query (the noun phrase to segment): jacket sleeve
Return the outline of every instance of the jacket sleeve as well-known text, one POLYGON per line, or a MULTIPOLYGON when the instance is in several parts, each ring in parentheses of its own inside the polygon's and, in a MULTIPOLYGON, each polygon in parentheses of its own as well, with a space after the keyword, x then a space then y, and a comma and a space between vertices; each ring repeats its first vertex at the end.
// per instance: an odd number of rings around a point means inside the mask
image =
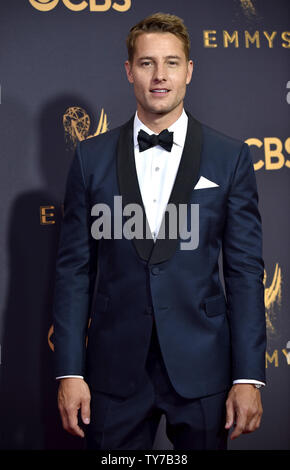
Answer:
POLYGON ((85 342, 88 322, 97 267, 97 241, 91 236, 89 199, 86 191, 81 152, 81 143, 78 143, 67 177, 64 201, 64 213, 61 225, 59 242, 57 255, 53 307, 54 343, 55 376, 72 375, 84 375, 85 370, 85 353, 86 349, 85 342))
POLYGON ((249 145, 243 143, 233 175, 227 201, 227 208, 226 219, 223 236, 223 272, 228 305, 228 316, 230 324, 232 352, 232 379, 249 378, 265 382, 266 327, 264 297, 264 263, 262 255, 262 224, 258 206, 258 197, 256 180, 249 145))

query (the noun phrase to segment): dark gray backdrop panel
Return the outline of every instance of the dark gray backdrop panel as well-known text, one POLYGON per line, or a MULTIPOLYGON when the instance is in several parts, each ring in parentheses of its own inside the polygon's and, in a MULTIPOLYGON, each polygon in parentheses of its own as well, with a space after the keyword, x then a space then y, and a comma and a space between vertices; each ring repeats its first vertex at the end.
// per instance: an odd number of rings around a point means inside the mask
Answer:
MULTIPOLYGON (((268 385, 263 392, 264 415, 262 427, 254 434, 241 437, 229 447, 233 449, 290 449, 288 425, 289 417, 290 324, 289 313, 289 194, 290 148, 289 125, 290 92, 289 49, 289 1, 197 0, 133 0, 129 11, 119 12, 111 8, 105 12, 90 12, 89 4, 83 11, 76 12, 67 8, 62 0, 51 11, 43 12, 34 8, 28 0, 0 3, 0 86, 1 192, 0 257, 2 269, 0 275, 1 302, 0 323, 1 348, 0 383, 0 449, 31 449, 82 448, 83 442, 62 431, 56 404, 56 385, 53 374, 51 350, 48 345, 47 335, 52 322, 51 313, 55 258, 58 239, 65 179, 74 149, 66 139, 62 121, 66 109, 75 106, 82 108, 91 118, 91 135, 97 130, 102 107, 108 118, 110 129, 126 121, 135 111, 135 101, 132 89, 126 78, 123 64, 126 59, 125 37, 131 26, 145 16, 156 11, 173 13, 183 17, 192 37, 192 57, 195 63, 193 78, 187 92, 186 107, 201 121, 229 135, 242 139, 256 139, 252 147, 253 163, 262 161, 263 166, 256 170, 264 232, 264 254, 267 276, 265 280, 268 327, 268 385), (281 145, 280 156, 269 161, 265 146, 269 138, 273 139, 269 150, 281 145), (258 30, 260 48, 255 43, 246 48, 244 36, 246 30, 252 35, 258 30), (40 207, 53 206, 53 216, 46 219, 53 224, 40 222, 40 207), (223 43, 223 31, 238 35, 239 45, 223 43), (210 41, 218 47, 204 47, 204 31, 217 31, 210 41), (271 48, 263 31, 276 34, 271 48)), ((164 433, 164 423, 162 419, 155 443, 157 449, 170 449, 171 445, 164 433)), ((77 5, 82 2, 75 0, 69 3, 77 5)))

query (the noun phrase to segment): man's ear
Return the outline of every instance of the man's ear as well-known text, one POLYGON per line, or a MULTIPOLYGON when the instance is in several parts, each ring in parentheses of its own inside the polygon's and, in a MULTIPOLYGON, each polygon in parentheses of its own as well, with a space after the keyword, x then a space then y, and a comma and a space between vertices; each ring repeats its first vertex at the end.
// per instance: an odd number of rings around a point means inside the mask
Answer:
POLYGON ((125 65, 126 72, 127 76, 129 82, 132 83, 134 82, 131 68, 131 63, 127 60, 126 60, 124 65, 125 65))
POLYGON ((194 64, 192 60, 189 60, 188 63, 188 68, 187 75, 186 84, 189 84, 191 81, 193 70, 194 64))

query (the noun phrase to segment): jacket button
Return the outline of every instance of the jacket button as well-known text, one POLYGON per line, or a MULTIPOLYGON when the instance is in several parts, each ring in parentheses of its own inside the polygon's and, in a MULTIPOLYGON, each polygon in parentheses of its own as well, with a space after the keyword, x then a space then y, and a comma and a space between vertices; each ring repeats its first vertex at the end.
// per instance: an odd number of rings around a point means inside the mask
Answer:
POLYGON ((158 275, 160 271, 159 267, 155 266, 154 265, 151 269, 152 274, 157 275, 158 275))
POLYGON ((153 311, 153 308, 150 306, 149 305, 146 309, 146 314, 151 315, 152 315, 153 311))

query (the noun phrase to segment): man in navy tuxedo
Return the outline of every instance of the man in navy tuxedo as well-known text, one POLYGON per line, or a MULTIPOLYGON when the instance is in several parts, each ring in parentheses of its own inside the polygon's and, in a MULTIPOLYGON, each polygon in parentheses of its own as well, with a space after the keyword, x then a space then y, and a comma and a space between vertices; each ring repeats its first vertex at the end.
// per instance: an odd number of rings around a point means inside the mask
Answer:
POLYGON ((260 387, 265 385, 265 354, 266 344, 261 221, 255 175, 248 144, 225 135, 200 122, 184 109, 184 97, 193 72, 193 62, 189 58, 189 37, 182 20, 174 15, 158 13, 146 18, 132 28, 127 38, 128 56, 125 67, 129 82, 133 84, 138 110, 125 125, 79 143, 68 174, 56 269, 54 308, 54 333, 56 376, 59 380, 58 403, 64 429, 85 438, 89 449, 151 449, 161 415, 166 415, 166 432, 175 449, 226 449, 229 429, 233 426, 231 439, 259 428, 262 412, 260 387), (93 228, 99 203, 110 209, 103 223, 119 220, 125 227, 132 207, 141 208, 142 236, 96 237, 93 228), (198 227, 198 243, 191 247, 181 240, 181 228, 191 231, 198 227), (169 206, 176 208, 177 236, 172 236, 168 215, 169 206), (220 281, 218 260, 221 249, 225 292, 220 281), (192 207, 198 207, 199 218, 190 226, 192 207), (114 204, 121 195, 121 210, 114 204), (178 209, 185 206, 186 220, 178 209))

